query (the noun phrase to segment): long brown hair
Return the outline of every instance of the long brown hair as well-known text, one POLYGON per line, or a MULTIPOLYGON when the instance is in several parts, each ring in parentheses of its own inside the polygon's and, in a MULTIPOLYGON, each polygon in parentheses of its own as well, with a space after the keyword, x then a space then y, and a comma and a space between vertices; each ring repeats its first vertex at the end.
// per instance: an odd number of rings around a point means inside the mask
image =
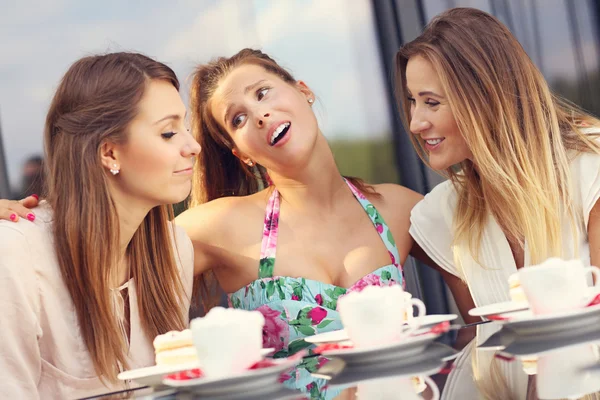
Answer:
MULTIPOLYGON (((593 138, 580 130, 584 126, 600 126, 600 121, 565 101, 553 95, 545 80, 511 32, 494 17, 480 10, 468 8, 455 8, 440 14, 431 21, 420 36, 399 49, 396 59, 396 94, 408 130, 411 119, 410 104, 407 100, 406 68, 410 58, 419 55, 431 62, 438 75, 459 128, 473 155, 473 161, 467 160, 445 171, 456 187, 458 198, 454 219, 455 238, 453 247, 458 268, 465 249, 478 261, 480 241, 489 212, 500 223, 508 238, 529 247, 532 265, 552 256, 560 257, 563 251, 561 217, 565 213, 572 217, 572 231, 577 241, 576 217, 578 213, 573 204, 569 163, 571 153, 600 151, 593 138)), ((423 160, 427 163, 427 155, 421 138, 411 134, 411 140, 423 160)))
MULTIPOLYGON (((292 75, 272 58, 258 50, 246 48, 229 58, 221 57, 197 67, 192 77, 190 100, 192 130, 203 149, 194 168, 199 179, 194 180, 192 188, 191 205, 198 205, 221 197, 249 195, 269 186, 270 182, 265 169, 260 164, 250 168, 233 154, 234 142, 222 125, 217 121, 212 113, 209 103, 221 80, 237 67, 244 65, 256 65, 262 67, 267 72, 275 75, 290 85, 295 85, 297 81, 292 75)), ((216 279, 210 270, 195 282, 200 285, 201 295, 206 308, 215 304, 215 291, 216 279)), ((347 177, 361 192, 378 196, 373 187, 354 177, 347 177)))
MULTIPOLYGON (((119 260, 119 221, 114 201, 110 195, 106 172, 101 163, 101 147, 104 142, 122 143, 127 141, 127 128, 138 113, 138 105, 150 80, 165 80, 179 90, 179 83, 173 71, 165 65, 140 54, 130 53, 114 53, 82 58, 73 64, 62 79, 51 103, 45 126, 45 146, 48 190, 47 199, 53 210, 53 228, 55 248, 62 275, 74 304, 81 333, 99 377, 104 381, 115 382, 119 368, 127 368, 127 340, 114 311, 109 283, 119 260)), ((183 329, 185 317, 182 309, 183 291, 172 245, 174 234, 172 222, 172 210, 170 206, 157 206, 151 210, 135 233, 127 249, 131 276, 135 280, 141 323, 144 332, 149 339, 173 329, 183 329)))

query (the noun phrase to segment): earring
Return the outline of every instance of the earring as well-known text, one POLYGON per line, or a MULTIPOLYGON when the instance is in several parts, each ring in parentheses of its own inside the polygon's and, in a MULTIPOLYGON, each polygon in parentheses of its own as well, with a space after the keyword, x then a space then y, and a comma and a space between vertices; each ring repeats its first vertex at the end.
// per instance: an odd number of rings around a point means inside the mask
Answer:
POLYGON ((110 171, 113 175, 117 175, 120 171, 120 169, 119 169, 117 164, 113 164, 113 168, 110 169, 110 171))
POLYGON ((313 104, 314 100, 311 98, 309 98, 308 101, 309 104, 313 104))
POLYGON ((247 162, 248 167, 249 166, 252 167, 254 166, 254 162, 250 160, 247 162))

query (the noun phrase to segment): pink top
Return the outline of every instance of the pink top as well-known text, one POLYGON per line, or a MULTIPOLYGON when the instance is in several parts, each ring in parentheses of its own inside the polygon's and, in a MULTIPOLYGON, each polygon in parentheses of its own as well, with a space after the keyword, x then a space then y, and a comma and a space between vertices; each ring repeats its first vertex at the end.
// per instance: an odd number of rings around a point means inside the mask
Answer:
MULTIPOLYGON (((70 399, 94 395, 125 388, 125 385, 106 387, 97 377, 91 358, 80 334, 77 317, 72 300, 63 281, 52 244, 51 223, 51 208, 43 202, 36 210, 36 219, 34 223, 22 219, 16 223, 0 220, 0 399, 70 399)), ((133 279, 128 282, 130 318, 130 346, 128 355, 131 369, 154 365, 154 351, 151 341, 143 334, 138 310, 135 283, 133 279)), ((186 294, 185 310, 189 309, 193 278, 193 248, 190 240, 181 228, 175 227, 175 235, 177 260, 186 294)))

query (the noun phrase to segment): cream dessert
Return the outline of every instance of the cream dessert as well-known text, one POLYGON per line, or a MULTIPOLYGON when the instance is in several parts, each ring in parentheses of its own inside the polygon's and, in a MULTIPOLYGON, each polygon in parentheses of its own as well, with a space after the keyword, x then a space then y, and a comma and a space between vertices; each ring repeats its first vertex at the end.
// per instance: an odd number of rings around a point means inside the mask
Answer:
POLYGON ((198 361, 197 353, 193 343, 191 330, 187 329, 182 331, 171 331, 161 335, 159 335, 154 339, 153 344, 155 351, 155 357, 156 365, 174 365, 194 362, 198 361))

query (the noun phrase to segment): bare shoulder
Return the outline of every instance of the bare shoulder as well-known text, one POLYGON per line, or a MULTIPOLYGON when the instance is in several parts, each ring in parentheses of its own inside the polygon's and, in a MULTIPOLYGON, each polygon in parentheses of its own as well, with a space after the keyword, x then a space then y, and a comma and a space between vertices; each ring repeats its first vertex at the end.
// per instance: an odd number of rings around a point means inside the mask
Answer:
POLYGON ((373 185, 374 189, 383 197, 378 200, 384 207, 390 207, 411 210, 417 203, 423 199, 423 195, 405 187, 397 184, 391 184, 388 183, 384 184, 373 185))
POLYGON ((226 197, 217 199, 191 208, 180 214, 175 220, 176 224, 184 228, 189 237, 195 242, 213 243, 223 237, 230 237, 236 227, 243 226, 256 218, 257 212, 264 213, 264 206, 261 205, 261 201, 264 196, 260 196, 262 192, 253 195, 240 197, 226 197))

